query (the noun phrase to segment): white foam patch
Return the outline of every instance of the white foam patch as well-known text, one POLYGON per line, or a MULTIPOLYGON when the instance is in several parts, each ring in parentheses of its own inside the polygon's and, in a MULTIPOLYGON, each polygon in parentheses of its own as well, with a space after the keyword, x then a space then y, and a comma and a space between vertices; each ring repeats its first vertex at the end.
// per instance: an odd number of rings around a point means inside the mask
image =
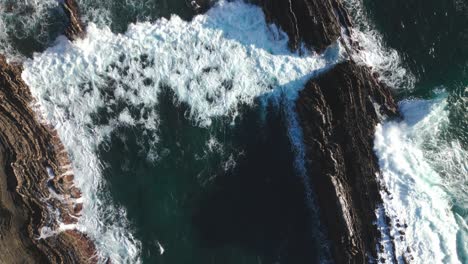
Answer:
POLYGON ((341 60, 343 51, 339 44, 333 44, 322 56, 313 53, 300 56, 289 51, 287 45, 287 36, 276 27, 268 25, 260 8, 245 3, 220 1, 217 5, 205 14, 194 18, 192 22, 185 22, 176 16, 151 23, 133 23, 125 34, 113 34, 110 29, 89 24, 87 38, 71 43, 64 38, 59 39, 56 45, 26 62, 23 77, 39 102, 39 112, 54 125, 71 156, 78 186, 83 192, 84 213, 76 227, 93 237, 102 256, 110 256, 114 263, 138 262, 140 243, 132 236, 123 209, 109 203, 102 175, 102 166, 96 153, 99 146, 106 146, 108 137, 117 126, 132 126, 145 130, 153 146, 148 152, 151 157, 156 157, 157 130, 159 121, 155 108, 162 87, 172 89, 178 101, 190 106, 187 116, 200 126, 209 126, 213 118, 228 116, 235 120, 238 104, 251 104, 258 96, 273 97, 279 96, 293 101, 306 81, 315 75, 332 67, 341 60))
POLYGON ((378 79, 395 89, 413 89, 416 81, 415 76, 408 70, 404 66, 399 53, 395 50, 387 46, 381 34, 370 21, 366 12, 364 5, 363 0, 344 0, 343 3, 352 18, 355 27, 350 29, 351 39, 360 47, 357 49, 352 49, 352 58, 357 62, 368 66, 379 75, 378 79))
POLYGON ((381 170, 381 183, 388 191, 382 191, 386 213, 391 219, 391 227, 390 234, 394 239, 398 262, 403 264, 403 257, 413 263, 463 263, 461 256, 466 257, 466 248, 468 248, 468 230, 465 219, 452 208, 455 204, 466 209, 468 174, 468 154, 456 140, 447 140, 442 137, 443 131, 449 123, 446 98, 441 98, 430 101, 419 100, 405 101, 399 104, 404 117, 404 122, 387 122, 377 127, 375 137, 375 151, 378 157, 381 170))

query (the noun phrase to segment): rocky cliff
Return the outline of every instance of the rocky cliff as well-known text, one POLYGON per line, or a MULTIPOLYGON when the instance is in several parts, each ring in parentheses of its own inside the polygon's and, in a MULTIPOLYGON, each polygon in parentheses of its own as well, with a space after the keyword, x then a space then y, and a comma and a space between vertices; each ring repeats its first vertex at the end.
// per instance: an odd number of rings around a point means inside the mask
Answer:
POLYGON ((85 27, 80 18, 80 14, 78 4, 74 1, 76 0, 66 0, 61 3, 61 5, 68 18, 68 24, 64 32, 68 39, 73 40, 84 37, 86 33, 85 31, 85 27))
MULTIPOLYGON (((307 155, 307 170, 320 207, 320 216, 328 234, 335 263, 366 263, 376 258, 379 234, 374 224, 376 207, 381 201, 376 175, 380 171, 372 149, 374 130, 382 115, 397 116, 397 109, 389 88, 378 82, 367 67, 357 65, 352 60, 339 64, 328 72, 308 82, 300 94, 296 107, 302 128, 307 155)), ((82 208, 80 201, 80 191, 73 185, 73 175, 67 154, 54 129, 45 125, 31 108, 34 101, 26 85, 21 79, 21 67, 8 64, 4 57, 0 56, 0 163, 0 206, 0 263, 92 263, 97 261, 94 245, 86 236, 73 229, 82 208)), ((320 52, 339 39, 342 34, 348 34, 351 22, 339 0, 278 0, 255 0, 263 9, 268 20, 276 23, 289 35, 291 48, 297 50, 303 42, 306 47, 320 52)), ((76 3, 71 0, 64 0, 62 5, 69 18, 66 36, 72 40, 85 36, 84 26, 80 21, 76 3)), ((211 1, 191 1, 194 9, 205 10, 211 1)))
MULTIPOLYGON (((33 109, 34 100, 27 86, 21 78, 22 66, 9 64, 4 56, 0 55, 0 263, 96 263, 97 259, 94 243, 85 235, 81 233, 74 228, 82 209, 81 196, 80 190, 74 186, 74 177, 72 167, 68 155, 55 130, 51 127, 44 124, 33 109)), ((83 28, 78 18, 76 4, 72 1, 67 0, 63 4, 64 9, 71 19, 66 34, 71 40, 84 34, 83 28)))
POLYGON ((37 263, 33 260, 40 258, 42 262, 65 263, 90 263, 95 262, 95 251, 93 243, 84 235, 73 229, 73 224, 76 223, 82 209, 80 201, 81 191, 74 186, 72 168, 65 149, 53 128, 45 125, 38 119, 37 115, 30 107, 35 103, 27 86, 21 79, 21 67, 8 64, 3 56, 0 56, 0 147, 2 151, 2 176, 0 210, 4 216, 0 222, 0 230, 2 247, 0 257, 2 263, 37 263))
MULTIPOLYGON (((376 176, 379 172, 378 163, 373 151, 373 142, 375 127, 383 116, 398 116, 398 111, 390 90, 386 85, 379 83, 368 67, 356 65, 349 56, 348 61, 339 64, 328 72, 308 82, 300 94, 296 107, 302 128, 307 155, 307 171, 312 187, 315 191, 320 209, 322 221, 327 230, 331 245, 333 257, 336 263, 365 263, 376 261, 380 235, 375 224, 377 207, 382 201, 376 176)), ((277 23, 288 34, 291 49, 299 49, 301 43, 319 52, 340 39, 350 53, 356 47, 350 35, 352 24, 340 0, 284 0, 278 1, 260 0, 256 2, 263 8, 268 20, 277 23), (343 33, 350 42, 344 42, 343 33)))

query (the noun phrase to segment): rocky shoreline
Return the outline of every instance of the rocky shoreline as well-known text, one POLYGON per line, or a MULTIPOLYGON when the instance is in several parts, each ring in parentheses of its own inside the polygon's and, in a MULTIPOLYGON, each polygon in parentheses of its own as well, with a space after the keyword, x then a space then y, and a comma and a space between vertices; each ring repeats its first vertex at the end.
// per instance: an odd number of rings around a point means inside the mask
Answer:
MULTIPOLYGON (((14 209, 2 207, 4 213, 10 221, 2 222, 1 231, 10 232, 9 227, 17 225, 17 229, 21 234, 21 244, 30 246, 24 248, 24 255, 28 256, 32 252, 44 259, 58 263, 95 263, 95 249, 93 243, 83 234, 72 228, 80 214, 82 207, 80 190, 73 185, 74 177, 68 155, 55 130, 38 119, 38 115, 31 107, 35 102, 27 86, 21 79, 22 66, 11 65, 7 63, 5 57, 0 56, 0 114, 0 144, 2 149, 6 186, 2 186, 3 198, 2 204, 6 203, 14 205, 14 209), (12 220, 16 218, 23 218, 22 223, 12 220)), ((16 263, 16 259, 4 259, 5 263, 16 263)), ((2 251, 9 252, 9 247, 2 247, 2 251)), ((0 258, 7 256, 0 253, 0 258)))
MULTIPOLYGON (((0 179, 0 212, 1 216, 0 227, 0 262, 5 263, 94 263, 98 261, 97 254, 94 244, 86 235, 75 229, 74 224, 76 224, 82 210, 81 193, 79 189, 74 186, 74 177, 72 167, 67 153, 54 128, 43 122, 33 108, 35 103, 28 87, 21 78, 22 69, 21 65, 9 64, 4 56, 0 54, 0 160, 1 164, 0 179)), ((68 0, 61 4, 71 20, 65 34, 71 39, 84 36, 83 28, 78 18, 77 7, 75 1, 68 0)))
POLYGON ((288 34, 289 40, 290 48, 294 50, 300 49, 301 42, 305 44, 306 48, 321 52, 337 40, 341 35, 342 27, 348 35, 351 22, 340 0, 325 0, 321 1, 303 0, 284 0, 280 1, 262 0, 256 0, 255 3, 262 7, 267 20, 280 26, 282 30, 288 34))
MULTIPOLYGON (((383 250, 380 241, 381 235, 376 224, 376 211, 382 200, 377 176, 380 172, 376 157, 373 151, 373 144, 375 129, 382 116, 395 117, 399 115, 397 107, 389 87, 380 82, 368 67, 358 65, 349 53, 348 61, 339 64, 329 71, 316 78, 311 79, 300 93, 296 108, 303 131, 304 142, 306 147, 306 163, 307 171, 312 187, 315 191, 320 209, 320 217, 327 230, 331 245, 333 260, 337 263, 366 263, 379 261, 377 251, 383 250)), ((289 35, 291 49, 299 49, 299 43, 305 43, 306 47, 321 52, 335 41, 342 41, 350 54, 360 43, 353 43, 350 32, 352 23, 340 0, 315 1, 311 0, 286 0, 280 1, 258 0, 258 4, 262 7, 268 19, 278 24, 289 35)), ((395 252, 390 257, 389 261, 395 261, 395 252)))

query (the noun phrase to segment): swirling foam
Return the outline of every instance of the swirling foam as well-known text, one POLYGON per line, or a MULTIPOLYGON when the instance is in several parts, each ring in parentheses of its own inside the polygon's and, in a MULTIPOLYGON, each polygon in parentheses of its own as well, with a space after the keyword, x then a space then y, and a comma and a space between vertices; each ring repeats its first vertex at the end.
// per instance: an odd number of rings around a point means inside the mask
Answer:
POLYGON ((12 46, 12 39, 15 38, 21 40, 29 38, 33 39, 38 42, 45 44, 50 42, 49 26, 54 18, 51 11, 59 7, 59 1, 55 0, 42 0, 38 1, 30 0, 21 1, 13 0, 1 0, 0 7, 0 53, 8 55, 9 59, 21 58, 23 55, 18 52, 16 48, 12 46))
POLYGON ((400 102, 400 108, 404 116, 404 122, 387 122, 377 127, 375 138, 375 151, 379 159, 380 167, 382 171, 381 183, 387 189, 381 192, 384 199, 384 206, 387 214, 391 219, 391 227, 390 234, 394 239, 398 263, 404 263, 403 258, 409 259, 411 263, 466 263, 467 259, 468 237, 468 229, 466 215, 468 194, 467 190, 468 182, 468 152, 455 140, 443 139, 442 133, 449 123, 446 98, 442 97, 431 101, 417 100, 400 102), (463 209, 465 214, 453 209, 455 205, 463 209))
POLYGON ((293 100, 306 81, 316 74, 331 67, 341 60, 343 51, 339 44, 332 45, 323 55, 311 54, 300 56, 288 51, 286 34, 274 26, 266 24, 264 15, 260 8, 240 2, 221 1, 206 14, 195 17, 192 22, 186 22, 174 15, 169 20, 161 19, 153 23, 143 23, 131 24, 126 34, 114 34, 108 27, 102 28, 90 23, 87 38, 72 43, 61 37, 56 45, 26 62, 23 77, 39 102, 39 112, 54 125, 71 156, 78 186, 83 190, 84 210, 77 227, 91 236, 96 242, 100 252, 117 263, 137 261, 141 244, 130 233, 123 209, 111 204, 102 177, 102 165, 96 153, 99 146, 105 145, 114 128, 121 126, 130 126, 145 130, 152 144, 147 148, 150 158, 157 157, 157 132, 159 120, 155 108, 158 102, 158 94, 163 87, 172 89, 178 101, 191 106, 186 116, 201 126, 208 126, 213 118, 223 116, 236 117, 238 104, 250 104, 259 96, 272 97, 279 96, 293 100))
POLYGON ((370 22, 364 6, 363 0, 344 0, 343 3, 352 18, 355 25, 350 31, 352 40, 356 42, 359 48, 352 51, 352 58, 359 63, 369 66, 375 72, 379 74, 379 79, 394 89, 413 89, 416 81, 415 76, 409 71, 405 67, 399 53, 395 50, 387 46, 380 32, 370 22))

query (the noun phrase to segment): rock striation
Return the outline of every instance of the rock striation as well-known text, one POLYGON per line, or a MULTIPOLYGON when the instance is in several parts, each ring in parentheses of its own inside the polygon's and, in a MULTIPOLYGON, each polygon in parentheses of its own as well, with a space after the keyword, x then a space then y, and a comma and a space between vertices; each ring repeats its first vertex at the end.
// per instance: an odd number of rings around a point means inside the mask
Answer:
POLYGON ((64 0, 61 4, 62 7, 68 18, 69 19, 68 24, 65 30, 65 34, 69 40, 74 40, 79 38, 83 38, 86 34, 85 27, 80 18, 80 14, 78 4, 74 1, 76 0, 64 0))
MULTIPOLYGON (((67 153, 54 128, 45 124, 34 110, 35 101, 27 86, 21 78, 22 69, 20 65, 9 64, 4 56, 0 54, 0 263, 96 263, 98 259, 94 243, 85 235, 74 228, 82 211, 81 192, 74 184, 73 170, 67 153)), ((70 40, 85 36, 84 28, 79 19, 77 4, 72 0, 65 0, 62 5, 69 18, 69 24, 65 33, 70 40)))
POLYGON ((283 0, 279 1, 263 0, 257 0, 256 3, 261 6, 266 16, 267 20, 280 26, 289 36, 290 44, 291 49, 296 50, 300 48, 301 43, 304 43, 309 49, 313 49, 320 52, 324 50, 341 36, 342 27, 346 32, 351 24, 350 20, 340 0, 283 0))
POLYGON ((374 223, 376 218, 375 212, 377 207, 382 201, 376 176, 379 172, 378 163, 373 151, 373 140, 376 126, 380 120, 380 116, 397 116, 398 112, 389 88, 375 80, 367 67, 359 66, 351 61, 339 64, 329 72, 309 81, 301 92, 296 106, 303 132, 307 155, 307 167, 310 179, 315 188, 323 222, 327 228, 329 237, 332 242, 333 255, 337 263, 367 263, 372 259, 376 259, 376 249, 380 235, 374 223))
MULTIPOLYGON (((380 186, 376 178, 380 171, 373 149, 375 127, 381 120, 381 116, 398 117, 398 110, 389 87, 379 82, 368 67, 356 64, 349 55, 348 61, 339 64, 329 71, 314 79, 309 80, 296 103, 296 108, 303 131, 304 142, 306 149, 306 164, 308 176, 315 191, 320 211, 320 217, 327 230, 335 263, 362 263, 375 262, 380 238, 380 234, 375 224, 377 206, 381 204, 380 186)), ((307 48, 320 52, 339 39, 350 54, 359 47, 359 43, 354 43, 350 33, 352 23, 340 0, 283 0, 277 1, 259 0, 255 2, 263 8, 268 20, 276 23, 288 34, 291 49, 296 50, 301 48, 299 43, 304 43, 307 48)))
POLYGON ((27 86, 21 79, 21 66, 7 64, 5 57, 0 56, 0 146, 2 154, 2 176, 0 209, 6 217, 0 221, 0 233, 2 237, 2 243, 11 243, 0 248, 0 263, 36 263, 35 259, 40 258, 42 263, 94 263, 97 259, 94 245, 88 237, 73 228, 79 216, 82 209, 80 190, 73 185, 74 177, 68 155, 55 130, 51 127, 43 124, 31 107, 35 102, 27 86), (16 257, 25 255, 25 259, 21 260, 16 257), (14 241, 8 242, 11 237, 14 241))
MULTIPOLYGON (((315 192, 320 209, 320 217, 327 230, 335 263, 367 263, 376 259, 379 233, 375 224, 377 207, 382 201, 376 176, 380 172, 373 150, 374 129, 381 116, 398 116, 398 111, 389 88, 378 81, 368 67, 360 66, 351 60, 339 64, 329 71, 309 81, 301 92, 295 105, 302 128, 307 158, 306 162, 308 177, 315 192)), ((87 236, 73 229, 82 209, 80 190, 74 186, 70 160, 55 130, 41 121, 33 108, 35 102, 27 86, 21 79, 21 66, 8 64, 5 58, 0 55, 0 263, 94 263, 98 261, 95 246, 87 236)), ((265 11, 267 19, 278 24, 289 36, 291 49, 299 50, 302 42, 309 48, 320 52, 348 32, 352 24, 339 0, 255 0, 265 11)), ((69 19, 65 34, 72 41, 86 35, 83 23, 79 19, 78 5, 72 0, 63 0, 62 6, 69 19)), ((208 8, 211 1, 189 1, 193 8, 202 12, 208 8)))

